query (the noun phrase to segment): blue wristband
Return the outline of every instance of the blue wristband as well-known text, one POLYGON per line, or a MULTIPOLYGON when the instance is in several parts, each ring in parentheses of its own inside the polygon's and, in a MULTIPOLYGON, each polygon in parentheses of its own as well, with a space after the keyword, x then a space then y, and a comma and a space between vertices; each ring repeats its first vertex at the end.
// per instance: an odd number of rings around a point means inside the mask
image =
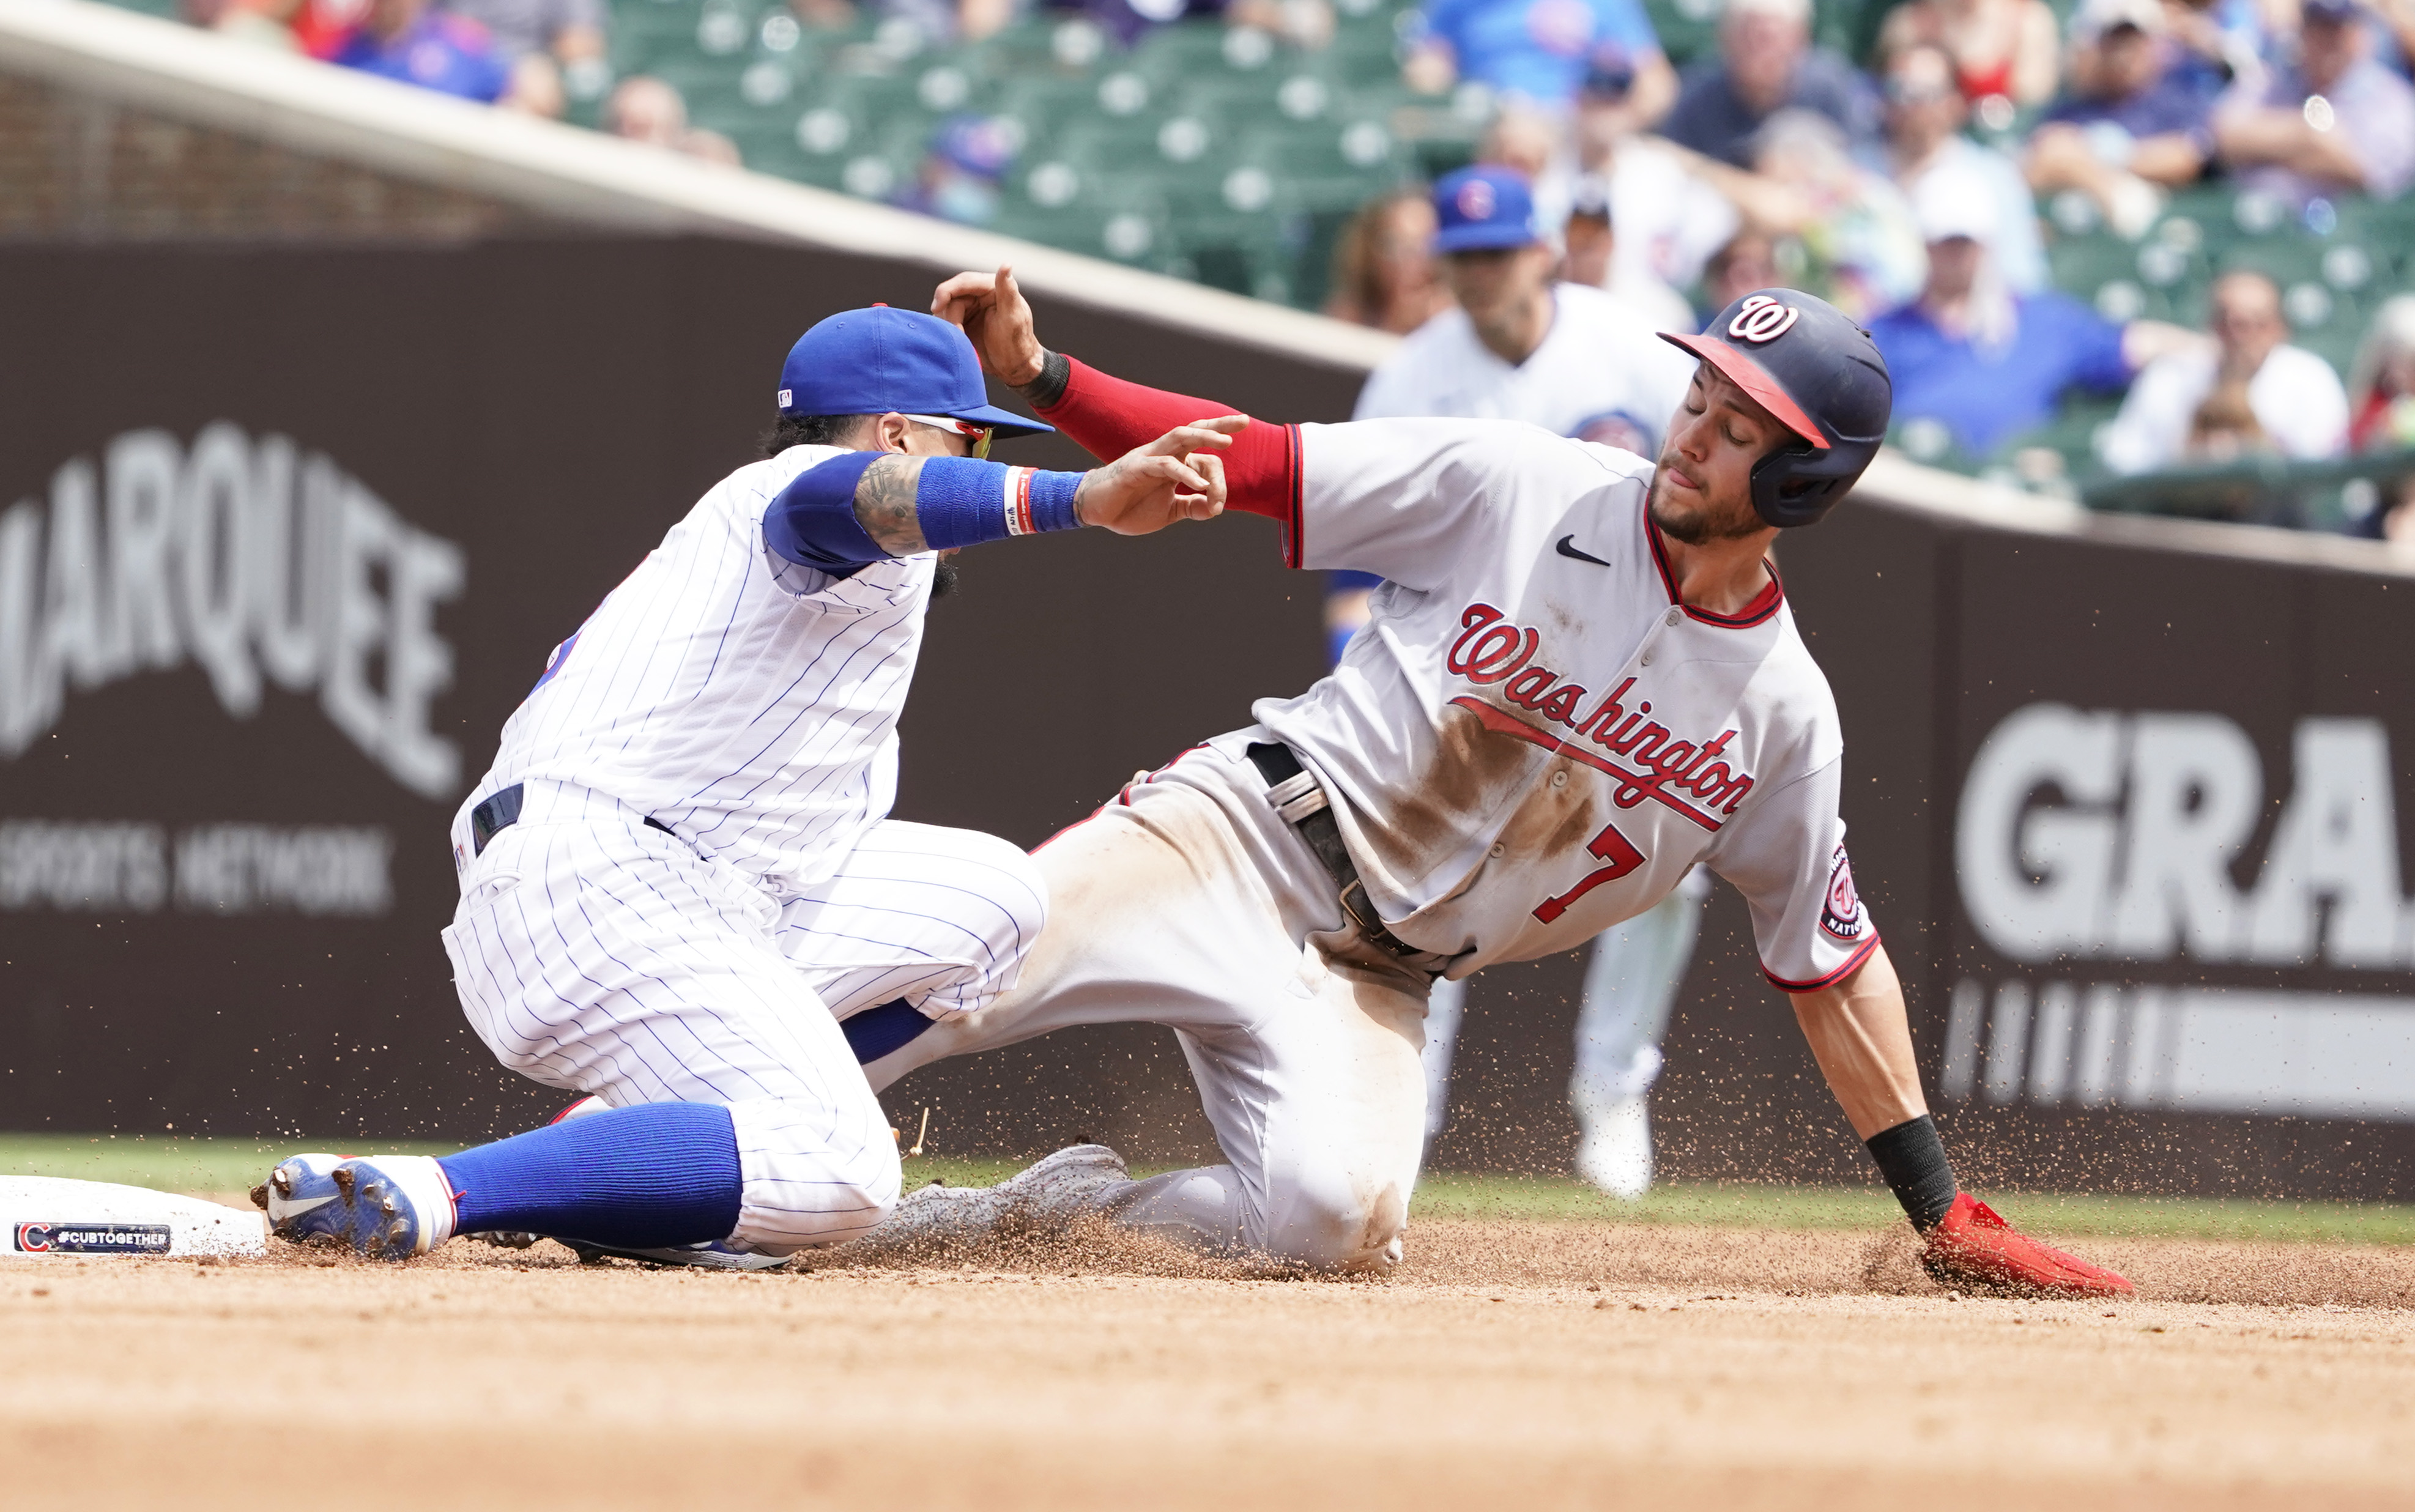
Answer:
MULTIPOLYGON (((1035 471, 971 458, 934 457, 924 459, 917 481, 916 514, 926 546, 933 550, 953 548, 1020 534, 1077 528, 1073 500, 1083 473, 1035 471)), ((862 474, 883 454, 861 451, 828 459, 801 473, 768 505, 763 520, 764 541, 777 556, 843 576, 891 555, 869 536, 855 515, 855 496, 862 474)))
POLYGON ((917 516, 926 543, 935 549, 968 546, 1014 535, 1076 528, 1073 500, 1082 473, 1042 472, 968 458, 933 457, 922 465, 917 493, 917 516))
POLYGON ((1077 528, 1080 524, 1074 510, 1074 496, 1084 474, 1079 472, 1036 472, 1030 479, 1029 497, 1033 529, 1038 532, 1077 528))

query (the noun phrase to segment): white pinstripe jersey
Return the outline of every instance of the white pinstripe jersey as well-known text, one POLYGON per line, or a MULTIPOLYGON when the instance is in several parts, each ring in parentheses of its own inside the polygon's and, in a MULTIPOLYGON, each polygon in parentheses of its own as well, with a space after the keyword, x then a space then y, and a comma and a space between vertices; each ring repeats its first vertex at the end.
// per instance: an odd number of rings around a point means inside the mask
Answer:
POLYGON ((1737 887, 1750 904, 1763 971, 1795 991, 1837 980, 1868 955, 1878 936, 1853 891, 1838 810, 1843 741, 1831 693, 1799 636, 1774 574, 1757 601, 1731 618, 1682 606, 1644 508, 1652 463, 1516 422, 1424 419, 1301 427, 1300 565, 1374 572, 1387 579, 1335 672, 1298 699, 1261 701, 1252 713, 1318 773, 1376 907, 1407 943, 1456 957, 1448 975, 1564 951, 1655 905, 1700 861, 1737 887))
POLYGON ((604 792, 787 897, 828 878, 864 831, 885 817, 895 797, 898 718, 912 679, 938 558, 932 553, 872 563, 843 580, 775 557, 766 548, 761 525, 766 505, 798 474, 843 453, 834 447, 798 446, 737 471, 713 487, 550 658, 535 688, 505 725, 494 765, 462 807, 465 812, 502 786, 532 778, 604 792))

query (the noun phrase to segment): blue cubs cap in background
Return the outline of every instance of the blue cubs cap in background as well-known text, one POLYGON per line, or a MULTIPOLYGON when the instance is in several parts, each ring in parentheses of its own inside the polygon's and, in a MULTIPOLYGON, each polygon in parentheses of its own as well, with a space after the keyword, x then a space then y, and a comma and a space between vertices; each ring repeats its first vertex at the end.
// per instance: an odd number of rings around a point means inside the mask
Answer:
POLYGON ((1523 177, 1511 170, 1496 166, 1477 166, 1454 172, 1436 182, 1432 195, 1438 228, 1432 247, 1439 253, 1511 248, 1533 245, 1544 240, 1536 221, 1531 188, 1523 177))
POLYGON ((1792 439, 1759 459, 1750 475, 1755 509, 1767 523, 1783 528, 1813 524, 1851 488, 1882 445, 1891 418, 1892 383, 1885 362, 1868 332, 1826 302, 1800 291, 1774 287, 1744 295, 1716 316, 1699 336, 1662 334, 1661 338, 1688 352, 1739 386, 1792 433, 1792 439))
POLYGON ((932 315, 880 305, 839 313, 816 323, 791 347, 781 374, 778 407, 783 415, 930 414, 997 427, 1002 437, 1051 432, 1054 427, 990 405, 977 355, 966 335, 953 324, 932 315))

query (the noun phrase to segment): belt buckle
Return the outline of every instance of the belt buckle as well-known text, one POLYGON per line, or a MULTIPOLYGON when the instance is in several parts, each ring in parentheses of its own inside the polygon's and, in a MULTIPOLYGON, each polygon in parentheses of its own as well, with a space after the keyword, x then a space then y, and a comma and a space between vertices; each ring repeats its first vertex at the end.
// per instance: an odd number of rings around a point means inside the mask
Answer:
POLYGON ((1343 912, 1369 943, 1395 957, 1403 959, 1414 951, 1395 936, 1370 906, 1364 914, 1351 903, 1353 892, 1365 896, 1364 881, 1355 877, 1336 897, 1343 912))

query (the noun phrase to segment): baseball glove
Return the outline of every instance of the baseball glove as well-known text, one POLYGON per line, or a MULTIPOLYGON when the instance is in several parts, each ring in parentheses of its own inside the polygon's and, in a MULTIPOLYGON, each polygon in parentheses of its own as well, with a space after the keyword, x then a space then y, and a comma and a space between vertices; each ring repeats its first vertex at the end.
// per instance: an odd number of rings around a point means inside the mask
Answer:
POLYGON ((2127 1296, 2136 1290, 2122 1275, 2096 1266, 2021 1235, 1986 1205, 1966 1192, 1958 1195, 1944 1219, 1929 1233, 1919 1262, 1934 1282, 1951 1289, 2048 1299, 2127 1296))

